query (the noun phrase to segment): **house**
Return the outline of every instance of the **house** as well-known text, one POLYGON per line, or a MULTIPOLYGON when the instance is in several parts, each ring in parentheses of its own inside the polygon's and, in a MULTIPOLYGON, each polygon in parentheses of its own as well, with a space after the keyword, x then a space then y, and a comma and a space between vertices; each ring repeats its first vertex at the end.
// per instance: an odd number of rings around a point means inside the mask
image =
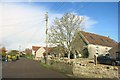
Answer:
POLYGON ((109 50, 118 43, 116 42, 110 38, 108 37, 103 36, 96 34, 83 31, 79 31, 79 32, 75 34, 75 38, 73 40, 71 44, 72 44, 72 49, 73 53, 77 53, 82 54, 83 57, 89 58, 93 59, 94 57, 94 55, 99 55, 97 56, 102 55, 109 54, 109 50))
POLYGON ((109 52, 110 52, 110 56, 112 56, 112 58, 120 60, 120 43, 117 44, 117 45, 112 48, 109 52))
POLYGON ((35 61, 36 60, 40 60, 39 59, 44 57, 43 54, 45 51, 46 50, 42 47, 36 46, 32 46, 32 53, 34 56, 35 61))
MULTIPOLYGON (((32 46, 32 53, 34 56, 35 60, 40 60, 38 59, 44 58, 44 56, 46 53, 46 47, 41 47, 43 46, 39 47, 41 46, 32 46)), ((53 48, 48 48, 48 56, 49 54, 52 49, 53 48)))

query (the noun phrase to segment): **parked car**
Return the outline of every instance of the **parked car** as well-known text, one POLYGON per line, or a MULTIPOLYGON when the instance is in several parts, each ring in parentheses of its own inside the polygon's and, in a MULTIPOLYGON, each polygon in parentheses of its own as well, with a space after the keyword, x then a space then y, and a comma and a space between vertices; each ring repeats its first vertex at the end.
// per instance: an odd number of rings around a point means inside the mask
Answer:
POLYGON ((19 54, 7 54, 6 56, 6 60, 9 62, 10 61, 14 61, 19 60, 19 54))
POLYGON ((97 62, 100 64, 104 64, 116 66, 114 65, 120 65, 120 61, 117 60, 112 58, 113 57, 107 56, 101 56, 97 57, 97 62))

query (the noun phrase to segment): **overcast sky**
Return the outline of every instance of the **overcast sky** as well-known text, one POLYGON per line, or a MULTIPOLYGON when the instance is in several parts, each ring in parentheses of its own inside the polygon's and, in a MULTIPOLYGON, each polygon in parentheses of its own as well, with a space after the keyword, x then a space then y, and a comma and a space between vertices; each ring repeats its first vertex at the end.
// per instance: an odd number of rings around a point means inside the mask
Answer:
POLYGON ((43 46, 45 46, 45 13, 48 12, 49 18, 49 26, 48 24, 49 28, 54 18, 57 17, 62 17, 64 13, 68 12, 72 12, 78 15, 86 17, 85 18, 86 26, 85 24, 86 31, 92 32, 95 33, 106 36, 108 35, 113 39, 117 41, 117 22, 113 22, 116 21, 117 21, 117 16, 114 15, 117 14, 117 7, 116 3, 107 4, 103 3, 102 4, 92 3, 63 3, 65 2, 59 3, 60 2, 53 3, 47 2, 49 3, 39 3, 41 2, 33 3, 34 2, 29 3, 25 2, 27 3, 0 3, 0 44, 1 46, 5 46, 8 49, 19 49, 19 45, 20 45, 22 50, 26 48, 30 48, 34 45, 43 46), (102 10, 101 15, 99 15, 99 10, 102 10), (103 9, 100 9, 101 4, 103 9), (113 11, 112 12, 108 14, 107 12, 109 12, 111 11, 113 11), (109 10, 109 9, 113 9, 113 10, 109 10), (106 12, 106 9, 107 10, 109 11, 106 12), (110 35, 113 34, 112 36, 110 35), (91 12, 90 10, 91 8, 91 12), (98 7, 95 7, 96 6, 98 7), (94 11, 95 10, 97 11, 94 11), (106 15, 107 14, 109 15, 106 15), (112 26, 113 25, 115 26, 112 26))

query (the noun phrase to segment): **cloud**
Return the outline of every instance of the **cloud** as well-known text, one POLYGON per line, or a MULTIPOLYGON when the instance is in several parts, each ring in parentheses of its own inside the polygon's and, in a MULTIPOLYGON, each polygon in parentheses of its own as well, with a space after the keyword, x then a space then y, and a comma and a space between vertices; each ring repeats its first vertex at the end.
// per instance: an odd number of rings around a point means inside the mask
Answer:
MULTIPOLYGON (((31 48, 32 44, 33 45, 45 46, 45 28, 46 30, 45 21, 45 13, 48 12, 49 18, 49 28, 52 23, 54 18, 57 17, 61 18, 63 14, 60 14, 51 12, 49 8, 45 6, 34 7, 33 5, 29 4, 26 5, 21 3, 0 3, 0 45, 4 46, 8 49, 19 49, 19 45, 21 45, 22 50, 23 49, 27 47, 31 48)), ((96 23, 95 22, 95 21, 90 19, 90 17, 86 16, 85 16, 86 18, 85 19, 87 23, 87 25, 85 26, 89 27, 96 23)))
POLYGON ((88 16, 84 15, 83 14, 84 19, 82 23, 83 24, 85 29, 89 29, 90 28, 94 26, 92 25, 99 23, 97 21, 88 16))

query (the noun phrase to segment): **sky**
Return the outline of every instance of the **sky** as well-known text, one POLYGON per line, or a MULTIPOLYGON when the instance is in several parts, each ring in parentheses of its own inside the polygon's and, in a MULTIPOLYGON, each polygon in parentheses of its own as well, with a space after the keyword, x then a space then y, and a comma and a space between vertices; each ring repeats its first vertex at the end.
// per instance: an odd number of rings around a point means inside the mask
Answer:
POLYGON ((21 50, 25 49, 26 48, 30 48, 34 45, 39 46, 45 46, 45 23, 45 13, 48 12, 49 20, 48 28, 49 27, 51 26, 53 21, 55 17, 61 18, 66 12, 70 12, 80 16, 82 16, 85 18, 84 20, 86 24, 85 25, 85 31, 101 35, 106 36, 108 36, 116 41, 118 41, 118 3, 116 2, 17 2, 8 2, 4 3, 0 3, 0 46, 5 46, 8 50, 15 49, 19 50, 19 46, 21 46, 21 50))

